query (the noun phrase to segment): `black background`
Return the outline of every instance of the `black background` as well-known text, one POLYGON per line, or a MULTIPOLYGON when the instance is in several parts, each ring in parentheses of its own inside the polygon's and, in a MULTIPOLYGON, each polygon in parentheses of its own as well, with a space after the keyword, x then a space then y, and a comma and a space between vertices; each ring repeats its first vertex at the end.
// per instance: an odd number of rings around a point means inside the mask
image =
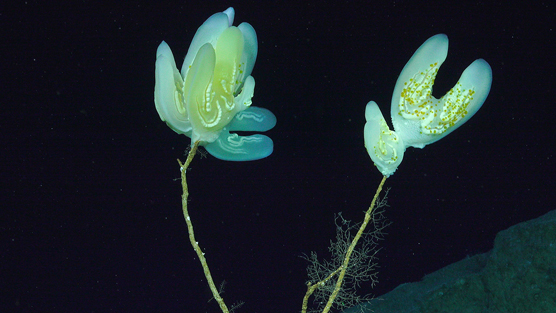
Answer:
POLYGON ((224 1, 104 2, 90 1, 56 2, 20 1, 4 3, 0 9, 1 56, 0 173, 0 308, 2 312, 218 312, 188 238, 181 210, 178 158, 183 158, 189 139, 174 133, 159 118, 153 102, 155 51, 163 39, 171 46, 179 68, 196 29, 211 15, 233 5, 236 11, 235 26, 246 20, 254 26, 259 39, 259 53, 253 73, 256 83, 253 105, 269 108, 278 117, 278 125, 267 133, 275 142, 275 152, 264 160, 240 163, 219 161, 211 156, 195 159, 188 174, 191 195, 190 212, 216 281, 226 280, 225 301, 245 301, 239 312, 299 312, 305 289, 307 263, 298 256, 313 250, 324 256, 335 233, 334 213, 355 221, 361 220, 382 177, 363 147, 364 105, 374 99, 389 117, 391 94, 398 75, 415 50, 432 35, 445 32, 451 41, 448 57, 437 77, 434 93, 438 98, 453 86, 464 69, 477 58, 487 59, 493 70, 493 87, 483 107, 471 120, 446 138, 423 149, 408 149, 398 171, 385 183, 390 190, 386 215, 391 224, 379 255, 380 274, 378 287, 363 286, 361 292, 379 295, 465 257, 490 250, 496 232, 554 209, 554 163, 555 5, 549 1, 444 1, 440 3, 420 1, 224 1))

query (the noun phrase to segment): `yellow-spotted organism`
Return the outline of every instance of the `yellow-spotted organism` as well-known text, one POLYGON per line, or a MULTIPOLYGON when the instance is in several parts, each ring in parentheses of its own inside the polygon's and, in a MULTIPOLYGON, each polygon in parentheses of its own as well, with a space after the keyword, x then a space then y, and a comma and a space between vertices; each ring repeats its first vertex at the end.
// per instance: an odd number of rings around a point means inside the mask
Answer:
POLYGON ((394 131, 390 130, 377 104, 373 101, 369 102, 366 109, 366 123, 364 131, 365 145, 370 156, 383 175, 388 176, 393 174, 401 162, 406 148, 410 146, 420 148, 441 139, 459 127, 474 115, 479 109, 487 98, 492 82, 492 71, 488 63, 482 59, 476 60, 464 71, 456 85, 445 95, 439 99, 432 96, 432 89, 438 70, 447 57, 448 49, 448 39, 446 35, 440 34, 428 39, 414 54, 403 69, 398 79, 393 93, 391 107, 391 115, 394 131))

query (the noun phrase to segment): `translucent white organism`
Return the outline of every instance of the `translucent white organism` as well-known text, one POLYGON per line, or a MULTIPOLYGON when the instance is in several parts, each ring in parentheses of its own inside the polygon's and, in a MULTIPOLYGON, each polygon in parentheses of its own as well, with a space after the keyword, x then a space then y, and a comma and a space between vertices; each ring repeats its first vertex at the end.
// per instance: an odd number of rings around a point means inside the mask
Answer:
POLYGON ((256 32, 250 24, 244 22, 237 27, 232 26, 235 12, 231 7, 223 12, 214 14, 204 22, 195 34, 186 56, 180 73, 177 69, 171 49, 164 41, 158 46, 155 74, 155 105, 161 119, 167 123, 169 127, 178 133, 191 137, 193 143, 198 141, 215 157, 226 160, 243 161, 264 158, 272 153, 273 141, 265 135, 240 136, 229 131, 267 131, 276 125, 276 118, 271 112, 263 108, 251 107, 255 84, 254 78, 250 75, 254 66, 258 50, 256 32))
POLYGON ((393 93, 391 107, 391 114, 394 131, 390 130, 380 110, 374 101, 370 101, 367 105, 365 114, 367 122, 364 129, 365 146, 372 160, 383 175, 388 176, 393 174, 401 162, 406 148, 410 146, 420 148, 441 139, 456 129, 472 117, 479 109, 487 98, 492 82, 492 71, 488 63, 482 59, 476 60, 464 71, 456 85, 445 95, 440 100, 432 96, 432 89, 438 70, 447 57, 448 49, 448 39, 446 35, 440 34, 428 39, 414 54, 403 69, 398 79, 393 93))

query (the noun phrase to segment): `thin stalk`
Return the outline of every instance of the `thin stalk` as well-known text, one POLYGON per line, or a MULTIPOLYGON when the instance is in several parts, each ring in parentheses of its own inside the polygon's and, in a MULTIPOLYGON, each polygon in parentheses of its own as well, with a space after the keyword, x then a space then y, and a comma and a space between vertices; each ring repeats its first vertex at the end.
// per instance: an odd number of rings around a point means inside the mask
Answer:
POLYGON ((183 189, 182 200, 182 208, 184 217, 187 225, 190 241, 201 263, 206 278, 214 298, 219 305, 223 313, 230 313, 223 299, 220 295, 215 285, 204 253, 200 247, 198 242, 195 238, 194 229, 188 210, 188 199, 189 193, 186 178, 186 172, 196 153, 199 143, 197 140, 192 147, 184 165, 178 158, 178 162, 180 166, 182 189, 183 189))

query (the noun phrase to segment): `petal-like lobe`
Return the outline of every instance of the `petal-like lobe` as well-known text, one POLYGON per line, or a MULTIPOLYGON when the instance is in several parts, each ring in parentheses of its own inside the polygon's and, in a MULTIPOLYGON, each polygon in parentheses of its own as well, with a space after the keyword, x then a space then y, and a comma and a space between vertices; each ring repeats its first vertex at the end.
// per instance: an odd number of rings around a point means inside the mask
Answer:
POLYGON ((267 136, 258 134, 250 136, 240 136, 234 133, 229 133, 225 128, 216 141, 205 146, 205 149, 216 158, 228 161, 248 161, 261 159, 269 156, 273 151, 273 141, 267 136))
MULTIPOLYGON (((227 11, 214 14, 205 21, 198 29, 193 38, 184 61, 181 71, 182 77, 186 78, 188 70, 189 70, 199 50, 204 44, 209 43, 214 47, 219 37, 231 24, 229 24, 229 15, 225 13, 227 11)), ((233 22, 233 14, 231 18, 233 22)))
POLYGON ((267 131, 271 129, 275 126, 277 121, 275 115, 270 111, 266 109, 258 107, 252 106, 245 110, 238 113, 232 121, 226 128, 232 131, 267 131))
POLYGON ((215 63, 215 52, 211 45, 207 43, 200 48, 185 81, 185 89, 187 109, 190 121, 193 128, 192 141, 194 142, 203 137, 202 140, 211 142, 217 138, 218 133, 211 137, 207 128, 216 125, 221 118, 222 114, 221 107, 211 105, 214 98, 214 92, 212 92, 212 86, 215 63))
POLYGON ((370 101, 366 106, 365 115, 367 123, 365 124, 364 133, 365 146, 372 160, 382 174, 387 177, 393 174, 401 162, 405 151, 404 141, 395 132, 390 130, 378 106, 374 101, 370 101))
POLYGON ((169 127, 180 134, 190 135, 192 130, 185 106, 185 101, 183 93, 183 86, 184 82, 176 67, 173 55, 168 45, 163 41, 159 46, 157 53, 157 58, 155 68, 155 105, 161 119, 166 122, 169 127))
POLYGON ((421 148, 444 137, 456 129, 476 113, 485 100, 488 94, 492 80, 492 73, 489 65, 483 60, 478 60, 468 67, 454 87, 439 100, 432 96, 432 89, 438 70, 446 58, 448 50, 448 39, 443 33, 429 38, 414 54, 402 71, 399 77, 393 94, 391 111, 394 128, 406 145, 421 148))
MULTIPOLYGON (((258 46, 256 32, 252 26, 248 23, 244 22, 238 26, 239 30, 243 33, 244 37, 244 43, 243 54, 241 60, 239 80, 244 81, 246 77, 248 77, 251 75, 256 59, 258 52, 258 46)), ((237 88, 242 88, 243 86, 238 85, 237 88)))
POLYGON ((406 145, 423 148, 427 143, 422 142, 430 139, 423 131, 430 121, 430 119, 435 113, 432 107, 434 103, 432 95, 432 89, 438 70, 447 57, 448 49, 448 38, 443 33, 430 38, 418 48, 403 69, 397 81, 392 98, 391 115, 394 128, 403 139, 406 145))

